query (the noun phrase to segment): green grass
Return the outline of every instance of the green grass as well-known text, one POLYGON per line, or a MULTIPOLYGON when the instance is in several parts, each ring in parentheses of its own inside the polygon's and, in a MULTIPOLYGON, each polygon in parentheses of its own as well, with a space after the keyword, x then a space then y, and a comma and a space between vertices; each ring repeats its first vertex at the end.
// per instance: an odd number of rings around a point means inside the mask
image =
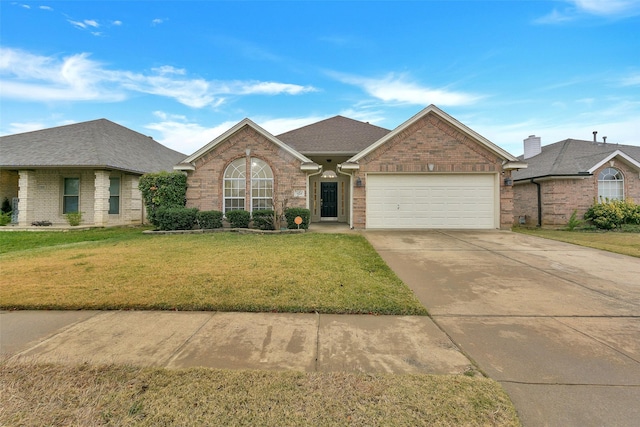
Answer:
POLYGON ((142 238, 141 231, 148 228, 136 227, 110 227, 87 230, 34 231, 0 231, 0 254, 47 247, 67 245, 75 243, 86 242, 101 241, 108 240, 114 242, 142 238))
MULTIPOLYGON (((415 315, 425 315, 426 311, 413 294, 397 277, 362 236, 354 234, 323 234, 317 233, 262 235, 225 233, 174 235, 144 235, 138 230, 120 229, 115 231, 97 230, 69 233, 36 233, 30 250, 21 242, 8 242, 16 250, 0 255, 0 308, 11 309, 147 309, 276 312, 364 313, 415 315), (65 235, 72 236, 73 243, 66 242, 65 235)), ((5 241, 22 238, 22 233, 0 233, 5 241)))
POLYGON ((268 371, 227 371, 198 368, 182 370, 120 366, 62 365, 2 363, 0 367, 0 391, 3 398, 0 424, 40 426, 61 425, 126 425, 149 426, 167 425, 272 426, 366 426, 387 425, 410 426, 520 426, 517 415, 508 397, 496 381, 480 377, 453 376, 278 372, 268 371))
POLYGON ((521 233, 574 244, 640 258, 640 233, 609 231, 583 231, 577 230, 571 231, 547 229, 540 228, 532 229, 516 227, 512 231, 521 233))

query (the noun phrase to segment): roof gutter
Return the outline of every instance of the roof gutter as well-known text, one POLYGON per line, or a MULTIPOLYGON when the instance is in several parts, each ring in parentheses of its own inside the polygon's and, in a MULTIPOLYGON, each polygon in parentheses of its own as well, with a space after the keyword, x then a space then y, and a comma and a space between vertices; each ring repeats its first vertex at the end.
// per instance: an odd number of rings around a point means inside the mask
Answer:
POLYGON ((336 169, 338 173, 349 177, 350 198, 349 203, 349 223, 350 229, 353 229, 353 189, 354 185, 353 178, 353 173, 342 172, 342 164, 338 164, 336 169))

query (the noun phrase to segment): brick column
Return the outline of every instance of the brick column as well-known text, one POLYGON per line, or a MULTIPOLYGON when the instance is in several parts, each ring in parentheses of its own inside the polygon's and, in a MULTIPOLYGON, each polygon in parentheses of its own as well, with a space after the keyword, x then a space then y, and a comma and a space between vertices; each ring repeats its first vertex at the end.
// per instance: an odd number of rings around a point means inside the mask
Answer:
POLYGON ((109 207, 109 199, 110 195, 109 188, 110 184, 109 177, 109 172, 107 171, 97 170, 99 171, 95 171, 95 181, 94 204, 94 224, 100 226, 108 225, 109 213, 108 215, 109 207))
POLYGON ((37 185, 34 171, 26 170, 19 170, 18 192, 19 201, 18 206, 18 226, 29 226, 32 221, 34 221, 34 214, 36 199, 36 193, 37 185))

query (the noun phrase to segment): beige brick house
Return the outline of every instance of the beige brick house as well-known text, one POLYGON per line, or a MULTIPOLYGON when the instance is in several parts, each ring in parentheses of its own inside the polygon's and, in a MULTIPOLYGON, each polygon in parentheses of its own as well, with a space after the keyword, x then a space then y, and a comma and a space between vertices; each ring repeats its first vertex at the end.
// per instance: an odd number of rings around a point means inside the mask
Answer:
POLYGON ((312 222, 325 221, 344 222, 355 228, 470 228, 490 229, 511 227, 514 221, 512 171, 527 167, 524 163, 436 107, 431 105, 393 130, 386 129, 338 116, 276 136, 272 135, 247 118, 187 158, 174 168, 188 173, 187 207, 226 212, 235 209, 256 210, 270 207, 273 199, 290 207, 305 207, 311 210, 312 222))
POLYGON ((55 225, 63 225, 67 223, 64 215, 69 212, 82 211, 82 225, 93 225, 97 226, 139 224, 143 221, 143 204, 138 185, 139 176, 148 172, 169 171, 186 156, 160 144, 151 138, 104 119, 30 132, 0 137, 0 202, 6 198, 13 202, 13 225, 28 227, 35 221, 48 221, 55 225))
POLYGON ((579 219, 595 201, 607 199, 631 199, 637 203, 640 202, 640 147, 593 141, 569 139, 542 147, 540 137, 532 136, 524 140, 524 155, 519 158, 528 164, 528 169, 513 172, 514 188, 514 214, 519 223, 530 225, 557 227, 566 225, 575 209, 579 219))

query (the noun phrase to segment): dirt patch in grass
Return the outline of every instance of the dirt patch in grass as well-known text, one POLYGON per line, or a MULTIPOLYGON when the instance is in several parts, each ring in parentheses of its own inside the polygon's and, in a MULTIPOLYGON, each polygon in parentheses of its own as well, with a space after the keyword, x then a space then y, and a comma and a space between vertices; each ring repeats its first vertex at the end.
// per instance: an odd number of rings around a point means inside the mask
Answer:
POLYGON ((374 375, 339 373, 314 373, 255 371, 230 371, 203 369, 173 370, 121 366, 61 365, 2 363, 0 367, 0 385, 3 402, 0 414, 0 424, 41 426, 56 425, 218 425, 307 426, 330 425, 369 426, 383 425, 426 426, 520 426, 515 410, 505 392, 496 381, 480 377, 415 375, 374 375))
POLYGON ((7 309, 146 309, 285 312, 365 313, 415 315, 427 314, 425 310, 407 287, 397 277, 362 236, 349 234, 241 235, 233 233, 217 234, 140 236, 136 238, 110 239, 7 253, 0 256, 0 307, 7 309))
POLYGON ((536 229, 514 228, 514 231, 521 233, 574 244, 640 258, 640 233, 629 233, 613 231, 568 231, 545 229, 536 229))

